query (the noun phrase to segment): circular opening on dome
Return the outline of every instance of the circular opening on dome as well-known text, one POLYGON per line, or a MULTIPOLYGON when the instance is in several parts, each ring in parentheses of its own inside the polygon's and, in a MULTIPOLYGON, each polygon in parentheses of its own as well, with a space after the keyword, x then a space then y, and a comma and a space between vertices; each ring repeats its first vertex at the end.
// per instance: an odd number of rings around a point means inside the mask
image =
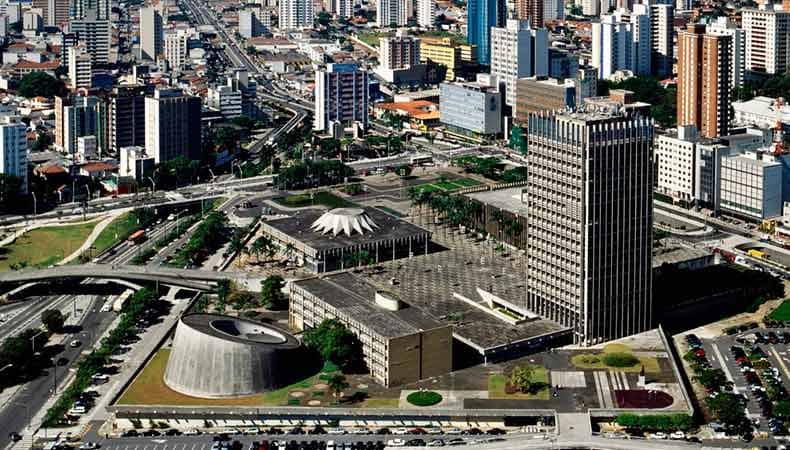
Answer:
POLYGON ((210 321, 210 326, 217 331, 230 336, 241 338, 251 341, 260 343, 275 344, 285 343, 287 340, 283 334, 273 329, 255 323, 228 319, 218 319, 210 321))
POLYGON ((358 208, 336 208, 329 211, 330 214, 348 216, 355 216, 360 215, 365 213, 364 209, 358 208))

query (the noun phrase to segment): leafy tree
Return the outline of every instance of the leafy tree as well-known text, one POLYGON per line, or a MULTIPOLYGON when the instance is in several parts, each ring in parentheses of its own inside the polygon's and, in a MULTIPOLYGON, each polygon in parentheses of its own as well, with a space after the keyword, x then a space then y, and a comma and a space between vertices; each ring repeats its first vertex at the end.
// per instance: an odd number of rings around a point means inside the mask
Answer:
POLYGON ((49 309, 41 312, 41 321, 42 323, 50 333, 58 333, 62 332, 64 327, 65 319, 61 311, 56 309, 49 309))
POLYGON ((522 182, 527 180, 527 175, 528 171, 527 167, 517 167, 503 171, 500 177, 500 181, 504 183, 522 182))
POLYGON ((348 388, 351 386, 347 381, 345 376, 341 374, 336 374, 331 377, 327 382, 328 387, 332 392, 335 398, 339 397, 342 393, 343 390, 348 388))
POLYGON ((272 275, 263 280, 261 283, 260 305, 270 310, 279 310, 287 307, 287 303, 281 289, 286 285, 284 279, 278 275, 272 275))
POLYGON ((707 397, 705 401, 709 409, 715 416, 720 421, 728 425, 736 425, 742 421, 745 416, 743 407, 739 400, 733 393, 720 393, 714 397, 707 397))
POLYGON ((17 91, 19 95, 28 98, 39 96, 50 98, 57 96, 62 95, 66 92, 65 86, 63 82, 51 76, 45 72, 39 71, 35 71, 24 76, 21 80, 17 91))
POLYGON ((510 384, 523 393, 529 393, 532 387, 532 382, 533 368, 528 365, 521 365, 515 367, 512 371, 510 377, 510 384))
POLYGON ((50 134, 45 132, 39 132, 36 139, 31 148, 33 152, 38 152, 47 150, 53 142, 53 140, 50 134))
POLYGON ((336 319, 326 319, 320 323, 317 327, 305 331, 303 341, 307 347, 319 353, 325 361, 330 361, 345 369, 357 367, 361 363, 362 345, 358 338, 339 321, 336 319))
POLYGON ((230 280, 226 279, 219 279, 215 291, 218 301, 217 300, 218 308, 222 311, 224 311, 228 298, 231 293, 232 289, 230 280))
POLYGON ((780 400, 775 404, 773 411, 774 415, 787 419, 790 418, 790 400, 780 400))
POLYGON ((233 152, 239 147, 240 135, 237 129, 233 127, 224 126, 218 128, 214 134, 214 144, 219 151, 226 150, 233 152))
POLYGON ((645 102, 651 104, 651 115, 658 124, 663 127, 668 127, 676 125, 677 109, 676 104, 677 90, 675 86, 670 86, 665 89, 656 78, 639 76, 630 78, 619 82, 615 82, 604 80, 600 80, 598 86, 598 95, 607 95, 611 89, 624 89, 634 92, 634 96, 637 101, 645 102))
POLYGON ((527 151, 527 140, 522 128, 519 126, 513 126, 511 130, 510 137, 508 145, 512 148, 517 151, 523 155, 525 155, 527 151))
POLYGON ((721 369, 709 369, 703 371, 694 377, 702 386, 708 389, 717 390, 723 386, 727 383, 727 379, 724 373, 721 369))
POLYGON ((404 178, 409 176, 412 172, 412 167, 408 165, 401 165, 395 169, 395 173, 399 176, 404 178))
POLYGON ((256 121, 249 117, 245 115, 241 115, 230 120, 230 122, 235 125, 245 128, 248 130, 252 130, 256 125, 256 121))
POLYGON ((233 291, 228 297, 228 303, 233 305, 233 306, 237 311, 246 309, 254 305, 255 301, 255 296, 253 293, 246 291, 233 291))

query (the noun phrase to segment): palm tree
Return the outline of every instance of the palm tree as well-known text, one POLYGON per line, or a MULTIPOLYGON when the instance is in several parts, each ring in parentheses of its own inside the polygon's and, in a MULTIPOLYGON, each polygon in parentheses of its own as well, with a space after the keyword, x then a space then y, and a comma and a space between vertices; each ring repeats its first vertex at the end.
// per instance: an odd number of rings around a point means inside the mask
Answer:
POLYGON ((296 249, 293 243, 289 242, 285 247, 283 251, 284 255, 286 259, 290 259, 290 256, 294 254, 296 249))
POLYGON ((336 374, 331 377, 327 382, 328 387, 332 392, 336 400, 341 395, 343 390, 351 386, 347 381, 345 376, 341 374, 336 374))

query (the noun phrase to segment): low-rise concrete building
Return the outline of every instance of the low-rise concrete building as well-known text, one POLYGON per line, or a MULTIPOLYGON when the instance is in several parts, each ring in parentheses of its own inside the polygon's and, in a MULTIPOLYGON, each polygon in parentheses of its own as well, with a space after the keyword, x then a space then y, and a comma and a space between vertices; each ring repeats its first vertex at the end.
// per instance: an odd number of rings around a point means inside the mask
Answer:
POLYGON ((502 115, 502 94, 496 87, 477 82, 472 83, 443 83, 440 87, 440 110, 441 116, 440 121, 446 126, 448 131, 473 138, 495 136, 503 132, 502 115))

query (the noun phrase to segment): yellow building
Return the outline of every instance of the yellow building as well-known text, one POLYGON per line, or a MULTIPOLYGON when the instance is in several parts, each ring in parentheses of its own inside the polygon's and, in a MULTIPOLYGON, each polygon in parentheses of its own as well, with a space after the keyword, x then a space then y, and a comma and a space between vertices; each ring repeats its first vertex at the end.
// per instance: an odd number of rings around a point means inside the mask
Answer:
POLYGON ((461 65, 465 63, 477 63, 477 47, 474 45, 461 44, 453 43, 450 38, 422 38, 420 45, 420 62, 425 63, 429 60, 437 64, 444 65, 447 69, 445 80, 450 81, 455 80, 456 72, 461 65))

